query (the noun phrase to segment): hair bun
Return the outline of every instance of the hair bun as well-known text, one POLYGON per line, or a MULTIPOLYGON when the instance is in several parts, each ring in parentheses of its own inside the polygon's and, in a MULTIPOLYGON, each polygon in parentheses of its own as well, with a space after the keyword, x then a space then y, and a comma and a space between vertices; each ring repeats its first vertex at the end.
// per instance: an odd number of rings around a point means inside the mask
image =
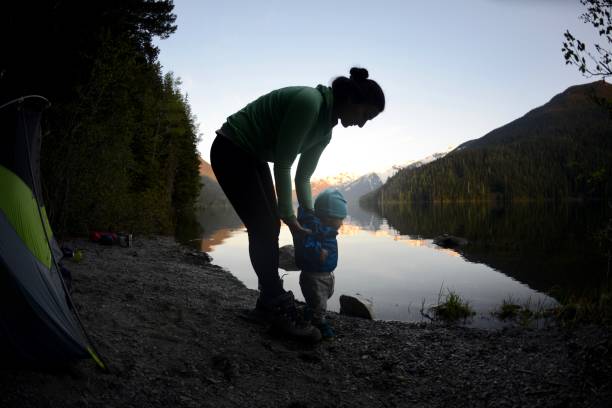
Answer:
POLYGON ((354 67, 350 69, 350 78, 354 80, 364 80, 368 78, 369 74, 367 70, 368 69, 362 68, 354 67))

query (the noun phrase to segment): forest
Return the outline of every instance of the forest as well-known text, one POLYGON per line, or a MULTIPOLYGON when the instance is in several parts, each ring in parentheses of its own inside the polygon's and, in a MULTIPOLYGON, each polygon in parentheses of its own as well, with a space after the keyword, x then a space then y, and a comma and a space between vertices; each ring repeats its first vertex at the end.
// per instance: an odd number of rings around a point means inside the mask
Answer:
POLYGON ((597 98, 612 101, 612 85, 599 81, 590 84, 572 87, 554 98, 547 104, 531 111, 524 116, 477 139, 464 143, 444 157, 421 167, 401 169, 379 189, 362 198, 361 203, 370 206, 415 202, 435 202, 524 201, 609 199, 612 195, 612 117, 597 98))
POLYGON ((51 104, 43 113, 41 166, 43 193, 47 211, 56 234, 82 234, 94 229, 126 230, 143 233, 172 232, 180 219, 193 216, 193 208, 200 189, 199 164, 196 146, 198 135, 196 120, 190 109, 187 97, 180 89, 180 79, 162 68, 158 60, 159 51, 154 42, 154 38, 167 39, 176 29, 173 1, 128 0, 124 1, 59 1, 13 2, 4 15, 11 16, 0 28, 3 45, 3 57, 0 63, 0 103, 27 95, 43 95, 51 104))

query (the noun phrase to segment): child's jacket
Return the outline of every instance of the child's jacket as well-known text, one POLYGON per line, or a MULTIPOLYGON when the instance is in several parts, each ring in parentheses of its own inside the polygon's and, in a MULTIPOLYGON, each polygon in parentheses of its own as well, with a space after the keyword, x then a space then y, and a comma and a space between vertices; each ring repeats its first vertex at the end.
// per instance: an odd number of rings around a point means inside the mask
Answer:
POLYGON ((304 272, 331 272, 336 268, 338 259, 338 249, 336 237, 338 233, 337 229, 322 225, 319 218, 311 211, 298 207, 298 221, 303 227, 311 230, 312 234, 305 235, 298 237, 294 236, 295 260, 298 267, 304 272), (326 260, 322 263, 320 259, 322 249, 325 249, 328 253, 326 260))

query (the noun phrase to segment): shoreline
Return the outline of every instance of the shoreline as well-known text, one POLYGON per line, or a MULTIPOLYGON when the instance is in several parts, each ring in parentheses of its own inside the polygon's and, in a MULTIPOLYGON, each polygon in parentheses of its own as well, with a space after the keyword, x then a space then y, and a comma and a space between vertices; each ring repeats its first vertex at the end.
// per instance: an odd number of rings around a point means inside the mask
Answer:
POLYGON ((612 402, 612 334, 609 328, 588 326, 565 329, 550 327, 546 329, 508 328, 497 330, 402 322, 370 321, 331 313, 332 324, 338 335, 335 340, 309 345, 274 337, 263 327, 239 318, 240 311, 254 305, 258 292, 247 288, 228 271, 207 262, 204 256, 192 255, 193 250, 178 244, 170 237, 136 238, 133 248, 107 247, 78 239, 65 243, 83 250, 82 262, 63 261, 73 275, 73 298, 87 331, 110 368, 110 373, 101 373, 90 360, 78 362, 67 372, 46 372, 0 368, 0 407, 165 407, 169 406, 188 407, 296 407, 484 406, 610 406, 612 402))

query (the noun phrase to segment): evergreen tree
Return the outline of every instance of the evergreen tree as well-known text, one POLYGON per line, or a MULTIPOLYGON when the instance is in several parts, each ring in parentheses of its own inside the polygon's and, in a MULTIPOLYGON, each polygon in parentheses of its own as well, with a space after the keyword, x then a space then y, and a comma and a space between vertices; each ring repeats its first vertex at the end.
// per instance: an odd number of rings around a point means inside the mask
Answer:
POLYGON ((0 27, 2 41, 10 40, 0 64, 0 102, 28 94, 42 94, 53 103, 45 114, 42 159, 43 187, 51 220, 56 231, 85 233, 92 229, 126 229, 142 232, 171 232, 178 215, 191 211, 198 193, 197 129, 186 98, 180 93, 178 81, 170 74, 162 75, 157 58, 158 50, 153 44, 153 37, 165 38, 176 30, 172 1, 135 0, 55 1, 48 0, 39 2, 25 1, 13 4, 9 20, 0 27))
POLYGON ((592 100, 593 95, 612 102, 612 86, 601 81, 595 83, 571 88, 554 98, 547 104, 481 138, 465 143, 444 157, 421 167, 401 169, 378 190, 362 198, 361 202, 369 206, 416 202, 522 201, 531 200, 606 199, 612 197, 612 121, 601 106, 592 100))

